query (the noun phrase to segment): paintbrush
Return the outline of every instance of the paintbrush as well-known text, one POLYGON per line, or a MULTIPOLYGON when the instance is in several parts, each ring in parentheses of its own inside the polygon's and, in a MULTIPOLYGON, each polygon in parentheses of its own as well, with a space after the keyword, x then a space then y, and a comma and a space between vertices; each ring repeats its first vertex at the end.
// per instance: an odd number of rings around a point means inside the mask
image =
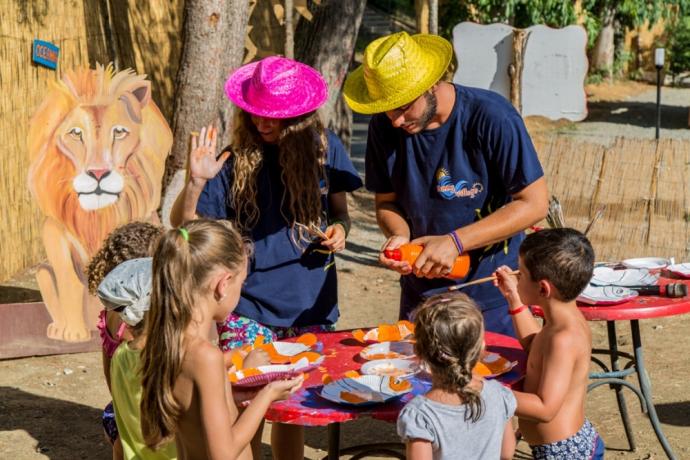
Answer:
MULTIPOLYGON (((453 291, 461 289, 470 286, 496 280, 496 276, 491 276, 487 277, 481 278, 469 282, 449 287, 447 291, 453 291)), ((520 274, 519 270, 513 270, 508 274, 515 275, 520 274)))

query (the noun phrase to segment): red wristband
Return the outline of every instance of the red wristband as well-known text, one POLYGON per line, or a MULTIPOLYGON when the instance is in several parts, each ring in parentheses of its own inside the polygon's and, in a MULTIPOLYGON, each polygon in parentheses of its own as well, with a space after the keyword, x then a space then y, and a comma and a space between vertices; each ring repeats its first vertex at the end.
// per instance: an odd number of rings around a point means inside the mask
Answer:
POLYGON ((512 316, 517 314, 529 308, 527 305, 524 304, 514 309, 508 309, 508 313, 512 316))

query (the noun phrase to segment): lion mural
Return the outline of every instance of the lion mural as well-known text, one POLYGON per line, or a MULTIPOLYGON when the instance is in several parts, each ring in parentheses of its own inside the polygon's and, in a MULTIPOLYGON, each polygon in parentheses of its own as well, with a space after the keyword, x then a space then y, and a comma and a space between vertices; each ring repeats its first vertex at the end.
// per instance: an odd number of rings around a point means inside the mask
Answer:
POLYGON ((80 69, 66 73, 60 82, 54 84, 30 121, 28 144, 31 162, 28 177, 29 188, 45 218, 42 234, 49 264, 41 266, 36 276, 43 299, 53 321, 48 327, 47 337, 73 342, 90 340, 101 303, 87 291, 84 271, 90 258, 97 252, 106 236, 116 227, 134 220, 158 222, 156 210, 159 205, 164 164, 172 144, 172 131, 152 99, 150 81, 130 70, 115 73, 111 67, 99 66, 95 69, 80 69))

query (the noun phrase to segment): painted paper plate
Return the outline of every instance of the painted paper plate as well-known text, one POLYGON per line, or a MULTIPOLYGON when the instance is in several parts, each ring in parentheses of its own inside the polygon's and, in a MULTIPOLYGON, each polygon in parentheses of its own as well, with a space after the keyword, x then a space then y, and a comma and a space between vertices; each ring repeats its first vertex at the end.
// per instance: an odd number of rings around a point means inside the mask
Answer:
POLYGON ((324 398, 335 403, 358 406, 383 403, 412 391, 412 384, 407 380, 398 381, 394 378, 385 376, 369 375, 364 375, 352 378, 349 377, 336 380, 324 386, 319 394, 324 398))
POLYGON ((592 278, 589 284, 597 286, 606 286, 611 285, 627 287, 625 286, 656 285, 660 275, 657 273, 650 273, 649 269, 639 268, 641 269, 632 269, 616 270, 606 267, 595 267, 592 278))
POLYGON ((612 305, 625 302, 638 296, 636 291, 624 287, 612 286, 596 286, 588 285, 582 293, 577 298, 578 301, 586 304, 595 305, 612 305))
POLYGON ((690 278, 690 263, 682 263, 680 264, 676 264, 668 266, 667 270, 676 275, 682 277, 686 278, 690 278))
POLYGON ((414 333, 414 324, 406 320, 402 320, 394 324, 381 324, 377 327, 371 329, 366 332, 360 329, 355 330, 351 333, 355 339, 363 343, 393 341, 398 341, 408 339, 412 337, 414 333))
POLYGON ((287 379, 295 377, 301 373, 306 373, 318 367, 323 362, 324 358, 322 355, 318 360, 311 362, 306 358, 303 358, 293 364, 285 365, 268 365, 255 368, 244 369, 228 373, 228 377, 233 387, 252 387, 263 386, 273 381, 287 379))
POLYGON ((510 361, 499 354, 492 352, 486 352, 481 358, 473 370, 474 373, 486 378, 492 378, 497 377, 512 370, 518 363, 517 361, 510 361))
POLYGON ((669 259, 657 257, 644 257, 640 258, 633 258, 624 260, 620 263, 627 268, 648 269, 658 269, 663 268, 669 265, 670 263, 669 259))
POLYGON ((363 359, 368 360, 395 359, 399 359, 410 358, 414 356, 414 346, 412 342, 406 341, 400 341, 396 342, 381 342, 370 345, 361 350, 359 354, 363 359))
POLYGON ((386 376, 395 378, 408 377, 420 371, 418 364, 415 361, 407 359, 381 359, 379 360, 373 360, 363 364, 360 370, 361 374, 368 375, 386 376))

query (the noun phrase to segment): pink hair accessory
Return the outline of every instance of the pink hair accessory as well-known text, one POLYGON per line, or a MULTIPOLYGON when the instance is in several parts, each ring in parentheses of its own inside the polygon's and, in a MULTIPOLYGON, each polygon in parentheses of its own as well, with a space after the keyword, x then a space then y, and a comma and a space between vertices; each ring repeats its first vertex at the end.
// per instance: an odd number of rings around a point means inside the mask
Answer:
POLYGON ((251 114, 268 118, 281 119, 292 118, 314 111, 326 102, 328 95, 328 88, 326 82, 319 72, 309 66, 287 58, 276 56, 271 56, 258 61, 247 64, 234 71, 225 83, 225 92, 228 98, 239 107, 251 114))

